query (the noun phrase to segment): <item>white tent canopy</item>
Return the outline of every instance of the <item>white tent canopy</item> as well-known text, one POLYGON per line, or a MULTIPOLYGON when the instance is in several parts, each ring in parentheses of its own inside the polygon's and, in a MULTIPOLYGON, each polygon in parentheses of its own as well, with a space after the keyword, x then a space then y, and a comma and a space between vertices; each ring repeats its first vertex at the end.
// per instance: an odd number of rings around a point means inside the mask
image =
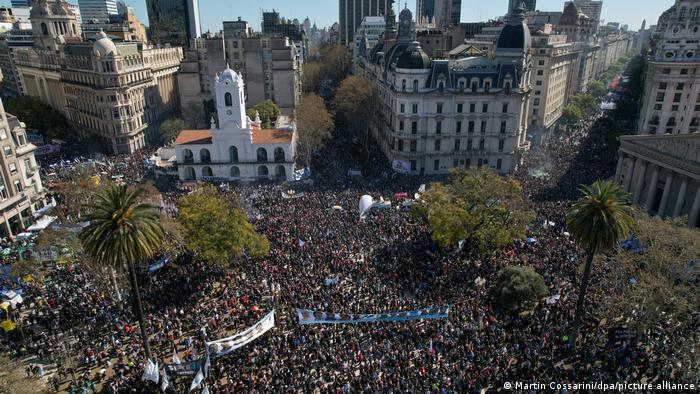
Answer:
POLYGON ((367 195, 363 195, 360 199, 359 204, 359 215, 361 218, 364 217, 365 213, 371 208, 373 204, 373 200, 371 196, 367 195))
POLYGON ((42 217, 35 223, 26 230, 32 232, 37 232, 41 231, 45 229, 58 218, 56 217, 47 215, 42 217))

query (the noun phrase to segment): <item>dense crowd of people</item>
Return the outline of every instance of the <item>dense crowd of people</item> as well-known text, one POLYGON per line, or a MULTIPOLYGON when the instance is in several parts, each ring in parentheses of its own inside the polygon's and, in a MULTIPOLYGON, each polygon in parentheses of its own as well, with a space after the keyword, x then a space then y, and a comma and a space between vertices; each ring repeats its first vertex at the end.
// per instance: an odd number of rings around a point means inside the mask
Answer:
MULTIPOLYGON (((285 198, 288 184, 220 185, 222 195, 239 200, 260 233, 269 238, 271 249, 269 257, 251 260, 243 258, 227 270, 206 263, 185 249, 160 270, 140 273, 141 289, 154 357, 161 367, 172 362, 174 350, 183 363, 204 360, 203 332, 209 340, 223 338, 245 330, 275 309, 275 327, 252 343, 223 357, 213 357, 205 383, 211 393, 260 392, 415 392, 458 393, 501 388, 505 382, 655 381, 676 379, 683 370, 673 362, 670 349, 682 343, 682 339, 665 336, 663 331, 648 333, 635 342, 616 347, 607 341, 607 332, 589 313, 582 329, 582 344, 572 356, 568 347, 582 252, 566 232, 564 217, 578 186, 612 175, 602 128, 594 126, 591 130, 551 139, 540 153, 533 153, 516 175, 534 204, 538 219, 527 231, 527 237, 485 258, 471 258, 467 251, 435 248, 425 221, 399 209, 374 210, 362 220, 356 211, 360 195, 389 198, 397 192, 415 193, 426 180, 390 176, 381 160, 355 160, 349 151, 331 142, 328 156, 319 157, 313 182, 293 186, 299 198, 285 198), (545 278, 550 298, 525 317, 495 307, 486 293, 501 268, 512 265, 532 267, 545 278), (332 312, 363 313, 410 310, 452 304, 448 319, 333 325, 298 325, 295 308, 332 312), (362 178, 346 177, 339 163, 363 170, 362 178)), ((160 391, 160 384, 142 380, 145 361, 138 326, 129 307, 129 292, 119 293, 95 278, 110 276, 79 263, 55 266, 42 281, 25 286, 25 302, 16 313, 24 315, 25 338, 2 344, 9 353, 34 354, 57 365, 55 386, 72 393, 151 393, 160 391)), ((141 156, 112 165, 100 164, 100 170, 110 176, 122 174, 125 182, 135 182, 147 173, 141 156)), ((177 216, 176 200, 189 188, 172 186, 163 195, 162 208, 167 215, 177 216)), ((168 392, 187 392, 193 377, 170 374, 168 392)), ((595 286, 606 267, 595 269, 588 301, 594 307, 605 290, 595 286)))

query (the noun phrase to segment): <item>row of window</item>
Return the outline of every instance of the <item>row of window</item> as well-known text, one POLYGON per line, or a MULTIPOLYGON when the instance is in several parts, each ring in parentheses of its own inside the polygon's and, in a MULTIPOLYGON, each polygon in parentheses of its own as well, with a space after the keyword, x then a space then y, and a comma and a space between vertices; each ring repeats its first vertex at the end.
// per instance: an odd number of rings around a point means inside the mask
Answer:
MULTIPOLYGON (((417 152, 417 141, 416 140, 406 141, 408 142, 409 152, 417 152)), ((442 140, 438 139, 434 141, 434 152, 440 152, 442 148, 442 140)), ((462 150, 461 139, 454 139, 454 148, 453 150, 457 152, 462 150)), ((476 150, 474 147, 474 143, 475 139, 467 139, 467 143, 466 150, 476 150)), ((484 138, 480 138, 478 142, 478 150, 483 151, 485 150, 485 142, 486 142, 484 138)), ((398 138, 397 149, 398 150, 403 152, 405 147, 404 140, 398 138)), ((503 152, 505 145, 505 139, 499 139, 498 152, 503 152)), ((392 149, 394 148, 393 141, 392 142, 392 149)))
MULTIPOLYGON (((185 167, 185 179, 190 181, 196 179, 196 173, 194 167, 185 167)), ((275 176, 279 178, 286 178, 286 169, 283 165, 278 165, 275 169, 275 176)), ((267 166, 261 165, 263 166, 258 166, 257 171, 258 176, 267 178, 269 175, 269 170, 267 166)), ((229 170, 229 177, 234 178, 240 178, 240 168, 236 166, 232 166, 229 170)), ((206 178, 207 177, 214 177, 213 171, 211 167, 205 166, 201 170, 201 176, 206 178)))
MULTIPOLYGON (((474 133, 476 125, 476 121, 468 121, 467 126, 467 133, 474 133)), ((411 121, 411 134, 417 134, 418 130, 418 121, 411 121)), ((442 134, 442 121, 436 121, 435 126, 435 134, 442 134)), ((487 130, 488 121, 480 121, 480 131, 483 135, 487 130)), ((462 121, 456 121, 455 128, 455 133, 459 135, 462 131, 462 121)), ((507 129, 507 121, 501 121, 500 128, 500 133, 502 134, 506 133, 507 129)), ((405 131, 405 123, 402 119, 399 122, 399 131, 405 131)))
MULTIPOLYGON (((436 113, 440 114, 444 113, 444 103, 436 103, 436 113)), ((469 113, 476 113, 477 103, 469 103, 469 113)), ((489 113, 489 103, 482 103, 481 110, 482 113, 489 113)), ((501 113, 508 113, 509 109, 509 103, 502 103, 501 113)), ((464 107, 464 103, 457 103, 457 109, 456 113, 463 113, 464 107)), ((418 112, 418 104, 414 103, 410 105, 412 105, 412 112, 410 113, 417 114, 418 112)), ((406 104, 402 103, 400 105, 400 113, 406 113, 406 104)))
MULTIPOLYGON (((266 149, 262 147, 257 149, 256 156, 257 162, 261 163, 268 162, 268 154, 266 149)), ((211 163, 211 155, 209 149, 204 148, 199 151, 200 163, 211 163)), ((285 153, 283 148, 277 147, 274 151, 274 162, 285 162, 285 153)), ((238 148, 232 145, 229 149, 229 161, 233 163, 239 162, 238 148)), ((194 157, 193 152, 189 149, 183 149, 183 157, 184 163, 194 163, 194 157)))
MULTIPOLYGON (((453 159, 453 167, 457 168, 464 165, 464 168, 472 168, 472 163, 470 158, 465 159, 453 159)), ((476 165, 479 169, 483 166, 488 166, 489 164, 488 158, 480 158, 476 160, 476 165)), ((433 171, 440 171, 441 167, 441 162, 438 158, 433 161, 433 171)), ((417 171, 417 164, 416 160, 410 160, 410 168, 412 172, 417 171)), ((499 170, 502 169, 503 161, 499 157, 496 161, 495 168, 499 170)), ((424 170, 421 168, 421 172, 424 170)))

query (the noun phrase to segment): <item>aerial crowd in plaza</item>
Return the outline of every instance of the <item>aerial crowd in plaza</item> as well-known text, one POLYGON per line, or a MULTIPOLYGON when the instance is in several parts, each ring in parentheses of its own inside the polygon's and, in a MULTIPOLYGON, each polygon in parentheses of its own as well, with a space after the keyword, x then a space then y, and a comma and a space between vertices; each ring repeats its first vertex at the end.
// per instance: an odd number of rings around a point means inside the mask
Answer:
MULTIPOLYGON (((615 160, 604 153, 606 143, 601 128, 594 125, 566 138, 552 138, 539 155, 533 153, 515 175, 538 213, 525 238, 482 259, 458 248, 435 248, 427 222, 402 209, 375 210, 361 220, 356 209, 359 197, 368 193, 376 199, 406 191, 410 197, 428 180, 386 175, 386 169, 379 160, 357 161, 341 141, 330 141, 326 155, 317 158, 318 169, 313 184, 294 185, 295 198, 284 195, 291 186, 278 184, 216 185, 222 197, 238 200, 256 227, 271 242, 268 258, 241 259, 228 269, 208 263, 181 244, 178 254, 157 270, 138 273, 154 358, 161 371, 176 358, 183 364, 198 363, 181 377, 171 371, 166 384, 142 380, 145 363, 138 325, 128 305, 129 291, 123 291, 123 302, 83 261, 72 261, 52 267, 42 280, 24 284, 23 300, 16 312, 24 331, 2 339, 2 350, 18 358, 33 356, 42 366, 27 367, 28 376, 48 375, 47 365, 56 366, 48 380, 54 388, 70 392, 143 393, 188 391, 194 375, 205 364, 204 332, 208 341, 241 332, 275 309, 275 327, 253 342, 223 357, 210 357, 206 379, 198 385, 212 393, 257 392, 476 392, 484 388, 500 389, 506 381, 524 381, 673 380, 681 375, 670 350, 683 344, 660 329, 622 347, 612 346, 592 315, 585 318, 580 346, 572 356, 568 344, 583 252, 565 230, 565 213, 577 195, 576 186, 611 176, 615 160), (532 267, 545 278, 550 297, 529 316, 503 312, 490 301, 487 291, 501 268, 512 265, 532 267), (414 310, 450 304, 449 318, 334 325, 300 325, 294 308, 341 313, 373 313, 414 310), (363 177, 348 177, 338 169, 339 163, 362 169, 363 177)), ((150 151, 136 155, 117 157, 98 163, 75 160, 46 167, 49 182, 70 181, 77 169, 87 165, 104 178, 114 178, 131 185, 139 183, 150 173, 145 161, 150 151)), ((189 191, 172 183, 163 190, 160 207, 167 216, 178 216, 177 199, 189 191)), ((592 285, 588 304, 595 305, 606 290, 592 285)), ((608 268, 600 266, 593 274, 593 284, 608 268)), ((71 204, 58 198, 58 210, 71 204)))

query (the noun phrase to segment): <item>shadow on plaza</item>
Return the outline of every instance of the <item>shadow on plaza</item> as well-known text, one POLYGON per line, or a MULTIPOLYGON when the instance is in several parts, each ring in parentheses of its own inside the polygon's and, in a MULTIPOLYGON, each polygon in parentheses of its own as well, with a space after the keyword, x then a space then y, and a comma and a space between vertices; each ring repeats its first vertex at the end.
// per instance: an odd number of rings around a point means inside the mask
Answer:
POLYGON ((608 117, 601 117, 591 127, 591 131, 577 143, 569 143, 564 139, 560 144, 558 152, 549 151, 548 155, 554 164, 549 185, 541 189, 532 197, 538 201, 576 200, 580 197, 579 186, 584 185, 589 185, 598 180, 610 179, 614 174, 617 157, 617 146, 616 137, 619 133, 616 129, 616 123, 608 117))

